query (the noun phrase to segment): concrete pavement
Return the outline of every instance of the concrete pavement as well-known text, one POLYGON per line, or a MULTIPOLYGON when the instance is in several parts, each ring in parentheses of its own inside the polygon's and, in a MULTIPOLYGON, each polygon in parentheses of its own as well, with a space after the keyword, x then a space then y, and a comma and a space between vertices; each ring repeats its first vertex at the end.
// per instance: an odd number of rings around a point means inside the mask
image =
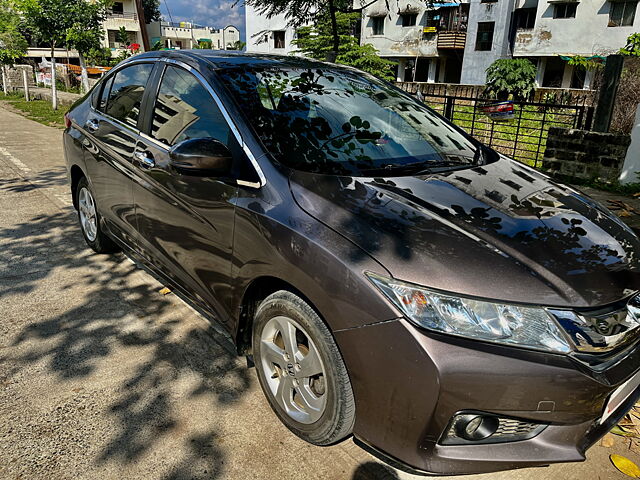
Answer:
MULTIPOLYGON (((336 446, 320 448, 304 443, 288 432, 274 416, 261 392, 254 371, 246 368, 244 359, 236 357, 227 338, 173 295, 160 295, 162 286, 121 255, 95 255, 85 247, 70 200, 63 164, 60 130, 43 126, 0 108, 0 478, 95 479, 137 478, 146 479, 212 478, 225 479, 376 479, 415 478, 384 466, 348 440, 336 446)), ((640 459, 624 451, 620 441, 612 450, 597 446, 588 451, 588 462, 462 478, 494 480, 533 479, 626 479, 609 464, 609 453, 624 453, 640 464, 640 459)))

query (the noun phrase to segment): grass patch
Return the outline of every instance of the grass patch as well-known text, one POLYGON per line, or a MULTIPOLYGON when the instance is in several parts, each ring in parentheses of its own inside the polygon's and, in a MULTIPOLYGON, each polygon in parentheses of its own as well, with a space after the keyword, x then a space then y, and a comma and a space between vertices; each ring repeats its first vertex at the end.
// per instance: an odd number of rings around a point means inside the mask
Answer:
POLYGON ((23 95, 13 93, 6 95, 0 93, 0 99, 8 104, 28 118, 48 126, 52 126, 60 128, 65 128, 64 115, 68 109, 64 106, 59 106, 58 110, 54 111, 49 100, 34 100, 29 102, 25 101, 23 95))
MULTIPOLYGON (((501 153, 534 167, 540 167, 545 150, 549 127, 573 128, 576 114, 576 110, 570 108, 546 109, 536 106, 515 104, 515 118, 507 121, 494 121, 487 117, 480 109, 473 106, 457 103, 454 108, 452 121, 480 141, 490 146, 501 153)), ((428 96, 426 102, 438 112, 443 113, 444 103, 430 102, 428 96)))

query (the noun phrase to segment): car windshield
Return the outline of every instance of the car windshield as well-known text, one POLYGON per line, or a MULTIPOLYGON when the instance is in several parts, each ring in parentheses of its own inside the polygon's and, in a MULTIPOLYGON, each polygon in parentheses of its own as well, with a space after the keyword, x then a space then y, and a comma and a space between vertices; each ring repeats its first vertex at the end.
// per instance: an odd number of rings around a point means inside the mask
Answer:
POLYGON ((434 172, 446 169, 468 167, 482 161, 481 148, 478 143, 456 129, 432 111, 409 96, 368 75, 342 69, 302 68, 244 67, 219 71, 223 81, 256 130, 263 143, 276 160, 289 167, 310 172, 338 175, 365 176, 402 175, 434 172))

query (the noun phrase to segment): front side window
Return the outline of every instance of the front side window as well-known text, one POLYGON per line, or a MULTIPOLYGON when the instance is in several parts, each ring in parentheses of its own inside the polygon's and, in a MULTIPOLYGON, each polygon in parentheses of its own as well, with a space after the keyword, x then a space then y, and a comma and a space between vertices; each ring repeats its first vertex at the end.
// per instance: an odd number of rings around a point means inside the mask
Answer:
POLYGON ((492 49, 492 45, 495 23, 496 22, 478 22, 478 29, 476 41, 476 51, 489 51, 492 49))
POLYGON ((135 128, 138 120, 142 98, 153 68, 153 64, 136 64, 124 68, 116 73, 110 90, 105 111, 106 114, 135 128))
POLYGON ((372 17, 371 21, 372 23, 372 34, 375 35, 383 35, 384 33, 384 23, 385 17, 380 16, 378 17, 372 17))
POLYGON ((632 26, 634 22, 638 1, 627 1, 611 2, 611 3, 608 27, 628 26, 632 26))
POLYGON ((205 87, 190 73, 178 67, 168 66, 163 75, 153 114, 151 136, 168 146, 172 146, 185 140, 196 138, 213 138, 229 146, 231 133, 230 129, 218 107, 205 87))
POLYGON ((408 27, 415 26, 417 21, 417 14, 413 13, 414 14, 402 14, 400 15, 403 28, 404 27, 408 27))
POLYGON ((577 9, 577 3, 559 3, 554 6, 554 18, 558 19, 571 18, 575 18, 577 9))
POLYGON ((477 163, 482 156, 481 148, 477 142, 459 131, 428 108, 402 92, 371 76, 336 68, 326 69, 322 66, 305 68, 297 67, 272 68, 260 66, 242 66, 220 71, 223 82, 267 149, 277 161, 292 168, 311 172, 336 175, 366 176, 415 174, 428 169, 464 168, 477 163))

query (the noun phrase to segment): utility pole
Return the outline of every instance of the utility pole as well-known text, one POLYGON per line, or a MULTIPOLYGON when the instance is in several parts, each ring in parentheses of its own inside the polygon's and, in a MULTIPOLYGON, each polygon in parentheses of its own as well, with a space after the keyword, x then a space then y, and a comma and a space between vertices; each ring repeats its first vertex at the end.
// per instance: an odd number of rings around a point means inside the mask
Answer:
POLYGON ((142 4, 142 0, 135 0, 136 7, 139 25, 141 30, 142 37, 143 43, 143 48, 145 52, 150 51, 151 47, 150 46, 144 13, 144 9, 142 4))

